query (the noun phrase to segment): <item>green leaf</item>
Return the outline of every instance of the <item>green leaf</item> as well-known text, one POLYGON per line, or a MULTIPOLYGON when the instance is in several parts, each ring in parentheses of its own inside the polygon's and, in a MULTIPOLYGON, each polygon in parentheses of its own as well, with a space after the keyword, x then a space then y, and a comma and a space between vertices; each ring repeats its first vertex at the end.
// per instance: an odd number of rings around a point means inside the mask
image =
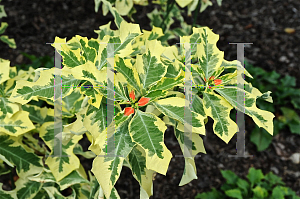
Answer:
POLYGON ((288 75, 285 75, 284 77, 280 79, 280 84, 281 82, 280 86, 283 87, 295 87, 296 85, 296 78, 288 75))
POLYGON ((137 109, 135 114, 129 125, 129 132, 132 140, 138 144, 145 150, 146 154, 146 164, 147 168, 158 172, 165 175, 172 155, 170 151, 167 148, 164 143, 164 133, 167 128, 166 127, 163 121, 152 113, 148 113, 142 112, 137 109))
POLYGON ((283 191, 281 186, 276 186, 272 191, 272 198, 275 199, 275 198, 278 199, 285 199, 285 193, 283 191))
POLYGON ((247 181, 240 178, 237 180, 237 181, 236 185, 242 190, 243 194, 243 196, 248 196, 248 191, 250 188, 250 186, 248 182, 247 181))
MULTIPOLYGON (((9 25, 5 22, 1 22, 0 30, 0 34, 3 34, 8 26, 9 25)), ((0 8, 1 10, 1 5, 0 8)), ((1 11, 0 14, 1 15, 1 11)), ((1 16, 0 17, 1 19, 1 16)))
POLYGON ((251 142, 253 142, 256 146, 258 151, 262 151, 268 148, 269 146, 272 142, 272 135, 268 134, 264 129, 261 129, 257 127, 255 127, 252 131, 250 137, 251 142))
POLYGON ((0 19, 3 17, 7 17, 5 10, 4 11, 4 6, 2 5, 0 5, 0 19))
POLYGON ((249 170, 249 172, 247 176, 247 177, 251 183, 251 187, 252 187, 263 179, 264 179, 264 176, 261 170, 262 169, 259 169, 257 170, 252 167, 249 170))
POLYGON ((300 134, 299 128, 300 126, 300 118, 297 113, 293 110, 285 107, 282 107, 280 108, 283 113, 283 115, 284 116, 280 117, 280 121, 288 125, 292 133, 300 134))
POLYGON ((239 199, 243 199, 241 191, 238 189, 233 189, 225 191, 225 194, 230 197, 239 199))
POLYGON ((269 172, 265 177, 264 179, 269 182, 270 185, 272 186, 276 184, 281 185, 285 185, 285 184, 281 179, 281 177, 279 177, 271 172, 269 172))
POLYGON ((226 179, 228 184, 236 184, 238 179, 240 178, 236 175, 236 174, 229 170, 221 170, 221 172, 222 176, 226 179))
POLYGON ((212 188, 212 191, 199 194, 199 192, 196 196, 195 199, 225 199, 226 197, 225 195, 218 191, 214 188, 212 188))
POLYGON ((252 190, 254 194, 254 197, 260 198, 264 198, 268 197, 268 191, 266 189, 259 186, 257 186, 253 189, 252 190))

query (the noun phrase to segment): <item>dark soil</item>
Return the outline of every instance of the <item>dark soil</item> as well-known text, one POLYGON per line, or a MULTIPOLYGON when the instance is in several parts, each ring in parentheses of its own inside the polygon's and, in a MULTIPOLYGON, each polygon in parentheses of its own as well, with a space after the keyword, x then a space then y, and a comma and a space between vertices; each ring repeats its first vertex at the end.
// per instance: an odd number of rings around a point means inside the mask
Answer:
MULTIPOLYGON (((298 87, 300 87, 300 82, 298 78, 300 74, 299 56, 300 52, 300 0, 288 0, 284 1, 274 0, 263 1, 257 0, 241 1, 225 0, 219 8, 214 0, 214 5, 198 15, 197 23, 203 26, 207 26, 221 36, 218 45, 219 49, 225 52, 225 60, 236 60, 236 45, 230 45, 229 43, 241 42, 246 43, 254 43, 245 47, 245 56, 253 65, 261 67, 269 71, 274 70, 283 75, 287 74, 296 77, 298 87), (284 31, 285 28, 295 28, 295 33, 289 34, 284 31)), ((211 120, 207 125, 207 136, 203 137, 207 154, 203 154, 195 160, 199 179, 181 187, 178 186, 184 169, 184 159, 174 156, 182 154, 172 131, 168 130, 165 135, 167 148, 171 150, 173 156, 166 176, 157 174, 154 181, 153 198, 176 199, 176 198, 187 199, 193 198, 196 194, 211 190, 211 188, 219 188, 225 181, 222 177, 219 169, 230 169, 244 179, 250 167, 262 170, 264 174, 272 171, 281 177, 288 187, 292 188, 300 196, 300 178, 299 166, 286 159, 292 154, 300 151, 300 137, 285 129, 273 139, 273 144, 266 150, 262 152, 257 152, 254 144, 249 141, 249 134, 254 124, 246 115, 246 152, 254 157, 249 158, 234 158, 227 155, 236 155, 236 135, 227 145, 213 133, 211 120)), ((26 1, 18 0, 10 1, 4 0, 0 3, 4 5, 8 17, 1 20, 8 22, 9 26, 4 34, 16 40, 17 49, 11 49, 6 45, 0 42, 0 50, 1 58, 9 59, 12 65, 31 62, 19 53, 24 52, 38 56, 54 56, 54 49, 48 44, 54 41, 55 36, 71 38, 76 35, 85 36, 89 38, 98 36, 94 31, 100 26, 106 24, 114 18, 109 14, 104 18, 101 13, 94 13, 94 0, 63 0, 26 1)), ((129 198, 139 198, 139 186, 128 168, 124 168, 116 187, 122 199, 129 198)), ((138 19, 146 24, 140 24, 141 28, 149 30, 149 21, 146 17, 146 12, 151 12, 154 6, 145 7, 138 7, 138 19)), ((186 21, 191 24, 191 18, 186 17, 186 21)), ((82 164, 87 167, 86 163, 82 164)))

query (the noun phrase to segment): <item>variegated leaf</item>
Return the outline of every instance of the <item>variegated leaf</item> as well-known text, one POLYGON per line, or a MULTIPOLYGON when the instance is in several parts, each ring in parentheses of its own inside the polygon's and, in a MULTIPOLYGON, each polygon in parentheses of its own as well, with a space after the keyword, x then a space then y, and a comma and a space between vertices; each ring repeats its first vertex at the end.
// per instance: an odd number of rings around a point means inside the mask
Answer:
POLYGON ((49 156, 46 160, 46 164, 48 165, 56 180, 59 181, 61 180, 73 171, 79 168, 80 163, 78 158, 73 152, 75 145, 81 138, 82 140, 82 135, 75 135, 65 144, 61 141, 61 146, 57 146, 58 142, 55 142, 54 135, 54 123, 52 122, 46 122, 41 126, 40 131, 40 136, 51 150, 51 152, 49 156), (56 147, 61 147, 61 156, 58 154, 53 154, 55 146, 56 147))
POLYGON ((16 44, 14 39, 12 38, 10 38, 6 35, 1 35, 0 38, 0 40, 9 45, 9 47, 15 49, 16 48, 16 44))
MULTIPOLYGON (((8 118, 11 118, 13 114, 14 114, 19 111, 19 107, 16 103, 12 103, 4 96, 3 96, 0 94, 0 115, 7 115, 8 118)), ((1 94, 2 91, 0 91, 1 94)), ((5 93, 3 93, 4 94, 5 96, 5 93)), ((0 88, 1 89, 1 85, 0 88)))
POLYGON ((134 87, 137 92, 141 92, 140 89, 140 82, 138 78, 137 73, 130 63, 126 61, 121 58, 119 58, 119 59, 116 63, 115 69, 122 74, 130 85, 134 87))
POLYGON ((196 53, 199 60, 200 69, 199 67, 198 70, 203 70, 206 79, 209 79, 216 70, 218 70, 223 60, 224 54, 224 53, 217 48, 216 44, 217 40, 218 42, 219 36, 213 33, 209 28, 205 27, 203 28, 195 28, 193 29, 194 33, 199 33, 201 38, 201 43, 197 45, 197 51, 196 53))
MULTIPOLYGON (((93 63, 95 63, 96 54, 96 50, 95 47, 97 47, 97 43, 96 46, 94 42, 88 42, 90 41, 86 38, 88 37, 82 37, 78 35, 76 35, 76 36, 69 40, 68 43, 68 47, 73 50, 75 50, 80 49, 80 53, 84 58, 85 62, 90 61, 93 63)), ((98 44, 100 41, 99 39, 98 44)), ((99 44, 98 45, 99 47, 99 44)))
POLYGON ((124 159, 123 157, 114 156, 114 158, 113 159, 109 161, 105 161, 105 153, 101 153, 101 156, 97 156, 94 160, 93 162, 92 171, 96 177, 104 193, 106 198, 110 198, 112 190, 115 184, 119 177, 121 172, 124 159))
POLYGON ((147 113, 136 110, 135 114, 129 125, 129 131, 133 141, 140 145, 146 152, 146 164, 147 168, 158 172, 165 175, 172 155, 170 151, 167 148, 164 143, 164 133, 166 129, 165 123, 158 118, 158 117, 151 113, 147 113))
POLYGON ((100 105, 99 109, 93 106, 89 106, 87 110, 86 114, 83 120, 84 127, 91 133, 94 140, 101 135, 107 126, 107 120, 106 122, 107 112, 107 107, 105 103, 103 101, 100 105))
POLYGON ((251 75, 244 67, 241 63, 240 61, 236 60, 230 61, 226 61, 228 60, 223 59, 221 65, 222 67, 223 65, 225 69, 228 69, 233 68, 238 70, 242 70, 246 76, 251 77, 249 78, 254 78, 251 75))
POLYGON ((209 93, 205 91, 203 93, 203 101, 205 113, 209 116, 214 120, 213 129, 215 134, 219 137, 225 142, 228 143, 233 136, 238 130, 238 126, 237 125, 230 117, 230 112, 233 107, 222 97, 212 92, 209 93))
MULTIPOLYGON (((3 183, 0 183, 0 198, 7 199, 17 199, 16 192, 15 190, 11 191, 6 191, 2 189, 3 183)), ((1 10, 1 6, 0 8, 1 10)))
POLYGON ((7 115, 5 118, 5 115, 0 116, 0 131, 12 136, 18 136, 23 134, 34 129, 35 129, 35 127, 29 118, 29 113, 25 111, 19 111, 16 113, 10 118, 7 115))
POLYGON ((53 44, 52 45, 61 55, 63 59, 63 65, 72 68, 83 64, 87 62, 86 61, 85 58, 81 55, 81 51, 78 47, 76 50, 73 50, 67 45, 66 38, 62 39, 58 37, 55 37, 55 40, 53 44))
POLYGON ((148 41, 149 49, 146 54, 141 55, 137 55, 136 67, 138 72, 141 84, 141 86, 145 89, 146 89, 154 84, 162 78, 165 74, 167 70, 167 67, 163 64, 162 64, 160 60, 160 56, 164 50, 164 49, 159 42, 158 44, 157 41, 148 41), (155 47, 157 48, 157 52, 153 52, 155 47))
MULTIPOLYGON (((51 69, 42 71, 40 75, 40 78, 35 82, 30 82, 22 80, 18 81, 16 87, 15 87, 11 96, 9 99, 10 101, 15 102, 21 103, 23 105, 27 103, 36 96, 38 96, 53 100, 54 100, 54 68, 51 69)), ((68 69, 62 69, 62 74, 61 78, 64 85, 68 85, 71 87, 62 87, 62 97, 64 97, 70 94, 73 90, 73 86, 75 85, 77 86, 80 82, 80 80, 76 79, 69 73, 68 74, 68 69)))
POLYGON ((28 180, 28 178, 19 178, 16 182, 16 194, 17 198, 28 199, 30 199, 36 196, 37 193, 41 190, 42 186, 43 185, 39 182, 33 181, 28 180))
POLYGON ((150 98, 149 102, 148 103, 148 104, 153 101, 154 101, 159 98, 165 97, 166 96, 168 92, 165 90, 161 91, 163 90, 157 90, 150 92, 145 95, 144 97, 146 98, 150 98))
MULTIPOLYGON (((185 104, 185 100, 184 98, 176 97, 168 97, 170 98, 163 99, 153 102, 153 103, 157 108, 159 110, 167 116, 171 118, 179 121, 182 123, 189 122, 185 120, 184 115, 185 104)), ((205 135, 205 129, 204 122, 205 116, 203 115, 198 114, 192 111, 191 110, 192 118, 192 123, 189 125, 192 125, 192 132, 197 133, 205 135)))
POLYGON ((185 157, 185 166, 182 178, 180 182, 179 186, 182 186, 188 183, 192 180, 197 178, 197 173, 195 164, 193 155, 194 156, 201 152, 206 154, 202 138, 197 134, 192 133, 192 140, 189 140, 189 137, 185 136, 184 132, 181 131, 176 128, 174 128, 174 133, 180 145, 183 154, 190 154, 188 155, 192 157, 185 157), (186 139, 187 139, 192 142, 192 148, 188 148, 190 147, 189 145, 185 145, 186 139), (188 151, 191 149, 192 153, 191 155, 188 151))
POLYGON ((10 62, 9 60, 1 59, 0 60, 0 65, 1 69, 0 76, 0 84, 1 84, 7 80, 10 79, 9 74, 10 66, 10 62))
POLYGON ((273 113, 259 109, 256 106, 256 97, 255 95, 237 87, 227 87, 225 88, 217 88, 216 91, 223 97, 234 107, 238 110, 250 116, 259 127, 263 127, 269 134, 273 135, 273 118, 275 117, 273 113), (244 104, 240 104, 237 100, 238 95, 239 96, 243 96, 244 100, 245 98, 244 104))
POLYGON ((89 181, 81 176, 78 172, 78 171, 75 170, 70 173, 70 174, 65 177, 60 181, 58 183, 60 187, 60 190, 64 190, 73 185, 83 183, 88 183, 89 181))
POLYGON ((41 158, 34 154, 35 153, 28 152, 26 151, 20 142, 7 135, 0 135, 0 155, 5 157, 8 161, 14 164, 17 168, 17 172, 19 173, 24 172, 22 173, 31 172, 35 172, 35 169, 32 167, 38 167, 42 168, 42 165, 41 158))
POLYGON ((128 14, 131 9, 132 9, 133 5, 133 0, 116 0, 115 5, 116 10, 120 13, 119 14, 123 16, 128 14))
MULTIPOLYGON (((106 130, 107 137, 107 143, 101 146, 102 150, 109 154, 114 154, 117 156, 121 156, 125 158, 126 158, 134 146, 135 144, 130 137, 128 127, 131 120, 131 116, 125 119, 125 121, 122 117, 120 121, 119 119, 116 123, 114 120, 106 130), (107 130, 108 131, 113 132, 113 136, 108 134, 107 130), (113 145, 108 145, 111 144, 113 145)), ((107 158, 106 156, 104 161, 110 161, 110 160, 115 158, 116 157, 112 157, 108 156, 107 158)))
POLYGON ((128 157, 128 161, 130 165, 130 167, 133 173, 133 175, 140 184, 143 191, 145 191, 149 198, 153 193, 152 191, 153 189, 153 177, 152 177, 155 172, 153 170, 149 170, 146 166, 145 161, 146 163, 146 155, 145 151, 141 146, 137 145, 132 149, 128 157))
POLYGON ((150 91, 159 90, 168 90, 183 83, 184 77, 184 73, 181 69, 181 71, 176 78, 169 78, 163 77, 159 82, 150 88, 150 91))
POLYGON ((49 108, 45 107, 41 108, 37 106, 25 104, 26 105, 22 105, 22 109, 27 112, 29 112, 29 116, 30 120, 34 123, 40 124, 41 125, 46 122, 54 121, 54 117, 55 116, 51 115, 51 110, 49 108))

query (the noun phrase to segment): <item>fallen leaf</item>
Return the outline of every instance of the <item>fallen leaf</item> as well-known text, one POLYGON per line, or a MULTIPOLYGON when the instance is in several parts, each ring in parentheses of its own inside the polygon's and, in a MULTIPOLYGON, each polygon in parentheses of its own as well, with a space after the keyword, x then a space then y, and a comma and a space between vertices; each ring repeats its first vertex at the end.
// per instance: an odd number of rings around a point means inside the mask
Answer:
POLYGON ((293 28, 285 28, 284 31, 289 34, 291 34, 295 33, 295 29, 293 28))

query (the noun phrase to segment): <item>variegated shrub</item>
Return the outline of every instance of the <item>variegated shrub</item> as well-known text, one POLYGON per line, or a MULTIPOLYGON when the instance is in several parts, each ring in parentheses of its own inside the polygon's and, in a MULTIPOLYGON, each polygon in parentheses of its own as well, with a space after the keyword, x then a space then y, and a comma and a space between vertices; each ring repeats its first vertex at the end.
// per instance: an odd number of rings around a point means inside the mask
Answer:
MULTIPOLYGON (((150 20, 150 26, 153 26, 162 28, 164 34, 159 36, 158 40, 162 42, 162 45, 168 46, 168 40, 177 39, 181 36, 189 35, 192 31, 192 26, 201 27, 196 22, 197 17, 199 13, 204 11, 208 6, 212 6, 212 2, 209 0, 156 0, 151 2, 160 6, 160 9, 155 8, 152 12, 147 13, 147 16, 150 20), (185 6, 187 9, 187 16, 191 17, 193 11, 193 24, 191 25, 187 24, 183 16, 185 6), (179 27, 176 23, 176 28, 170 29, 171 25, 174 25, 175 21, 174 19, 178 20, 180 23, 179 27)), ((132 16, 136 11, 134 5, 148 6, 148 0, 95 0, 95 12, 98 12, 100 4, 102 3, 102 12, 104 16, 107 15, 108 11, 112 12, 113 16, 112 8, 116 9, 118 13, 122 16, 128 16, 132 22, 136 22, 132 16)), ((218 5, 221 6, 223 0, 217 0, 218 5)))
POLYGON ((185 157, 185 169, 179 186, 184 185, 197 178, 196 167, 193 156, 201 152, 206 154, 201 136, 205 134, 205 125, 209 115, 214 121, 213 132, 227 143, 237 131, 237 124, 228 117, 232 108, 243 111, 253 119, 259 127, 264 127, 271 135, 273 132, 272 113, 258 109, 255 102, 258 97, 270 100, 270 96, 266 97, 245 81, 246 91, 236 87, 237 79, 242 77, 241 67, 246 75, 251 76, 238 61, 224 61, 224 54, 216 46, 219 37, 206 27, 193 29, 193 35, 181 37, 181 43, 191 43, 190 48, 191 59, 197 60, 192 66, 193 95, 190 108, 185 106, 187 100, 184 92, 185 82, 185 50, 174 46, 164 46, 156 39, 162 35, 162 29, 154 27, 151 31, 140 31, 139 25, 128 23, 112 8, 118 30, 110 30, 109 24, 99 27, 97 39, 90 39, 77 35, 68 41, 65 39, 56 37, 53 46, 61 54, 63 68, 41 69, 17 72, 15 67, 9 67, 9 61, 1 60, 0 85, 0 156, 2 173, 9 172, 3 164, 16 169, 19 178, 16 182, 16 189, 9 191, 0 190, 0 198, 65 198, 60 191, 67 189, 73 190, 69 198, 91 199, 98 198, 120 198, 114 186, 120 175, 123 166, 130 168, 134 177, 140 184, 140 198, 149 198, 153 193, 153 176, 157 173, 166 174, 172 155, 164 143, 164 134, 168 126, 173 126, 175 135, 182 150, 189 148, 191 157, 185 157), (61 156, 54 156, 54 109, 35 106, 33 101, 44 100, 50 105, 54 106, 54 76, 58 70, 61 75, 62 120, 63 128, 61 146, 61 156), (189 139, 184 132, 185 119, 184 115, 185 109, 189 109, 192 117, 189 123, 192 127, 192 146, 185 146, 185 139, 189 139), (88 158, 94 158, 91 172, 88 178, 79 160, 78 155, 88 158), (91 143, 88 151, 83 151, 79 141, 85 135, 91 143), (236 96, 245 93, 245 105, 237 104, 236 96), (109 108, 113 100, 114 114, 109 108), (109 114, 113 115, 111 122, 107 119, 109 114), (72 118, 76 119, 73 123, 68 123, 72 118), (228 69, 236 69, 231 74, 228 69), (109 77, 113 73, 113 83, 109 77))

